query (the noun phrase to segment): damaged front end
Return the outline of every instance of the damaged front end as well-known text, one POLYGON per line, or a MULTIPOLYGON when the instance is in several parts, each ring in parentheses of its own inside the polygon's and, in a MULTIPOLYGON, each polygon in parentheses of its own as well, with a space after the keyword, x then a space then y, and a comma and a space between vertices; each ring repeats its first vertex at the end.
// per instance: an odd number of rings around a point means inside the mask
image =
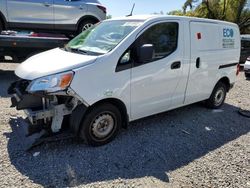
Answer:
MULTIPOLYGON (((62 125, 65 118, 72 113, 75 108, 81 103, 80 101, 71 89, 68 87, 70 82, 63 86, 62 91, 61 89, 57 91, 55 90, 51 92, 47 92, 47 90, 38 90, 36 91, 33 87, 33 90, 30 89, 34 81, 24 80, 20 80, 11 84, 7 92, 12 95, 11 101, 12 103, 11 107, 16 107, 18 111, 23 109, 29 120, 30 124, 34 129, 33 133, 38 132, 44 129, 48 132, 54 133, 58 133, 62 129, 62 125)), ((56 82, 63 82, 63 80, 59 80, 56 82)), ((46 82, 46 79, 43 79, 42 82, 46 82)), ((58 83, 62 85, 66 83, 58 83)))

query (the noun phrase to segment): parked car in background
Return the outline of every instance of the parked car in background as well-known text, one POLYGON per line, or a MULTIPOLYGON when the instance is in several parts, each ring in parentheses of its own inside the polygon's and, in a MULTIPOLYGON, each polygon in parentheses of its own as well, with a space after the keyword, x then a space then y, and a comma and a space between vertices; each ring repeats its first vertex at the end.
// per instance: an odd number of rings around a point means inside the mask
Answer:
POLYGON ((246 61, 244 65, 245 78, 246 77, 248 79, 250 79, 250 56, 249 56, 246 61))
POLYGON ((243 64, 247 61, 246 60, 250 55, 250 35, 241 35, 241 50, 240 63, 243 64))
POLYGON ((30 30, 36 31, 57 32, 75 34, 87 29, 96 23, 106 18, 106 8, 97 0, 0 0, 0 32, 5 29, 30 30))

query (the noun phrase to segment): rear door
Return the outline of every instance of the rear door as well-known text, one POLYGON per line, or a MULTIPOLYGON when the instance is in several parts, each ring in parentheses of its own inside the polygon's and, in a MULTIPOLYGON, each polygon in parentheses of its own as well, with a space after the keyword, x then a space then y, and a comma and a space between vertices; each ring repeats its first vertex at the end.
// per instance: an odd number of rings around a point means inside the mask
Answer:
POLYGON ((55 29, 61 29, 70 30, 74 29, 74 28, 81 17, 85 15, 87 10, 87 5, 85 0, 54 0, 54 11, 55 25, 55 29))
POLYGON ((53 0, 7 0, 8 18, 9 18, 8 22, 12 22, 11 26, 12 24, 17 25, 17 27, 22 28, 40 28, 53 29, 54 18, 53 15, 53 0), (27 23, 28 24, 23 24, 23 23, 27 23))
POLYGON ((145 44, 154 44, 154 54, 151 61, 144 63, 140 63, 135 59, 131 75, 131 111, 132 119, 139 119, 139 118, 165 111, 171 107, 171 103, 174 95, 176 101, 183 102, 185 86, 182 91, 176 93, 176 89, 181 79, 183 66, 182 65, 183 58, 182 54, 183 50, 183 43, 180 36, 182 36, 183 28, 180 21, 166 21, 151 26, 143 32, 141 36, 136 40, 136 49, 145 44))
POLYGON ((209 22, 200 22, 190 21, 190 39, 191 47, 190 68, 189 79, 188 81, 185 102, 187 104, 200 101, 209 98, 213 89, 216 78, 217 80, 217 75, 219 66, 222 62, 219 60, 223 61, 223 57, 221 57, 222 52, 221 41, 221 31, 217 23, 209 22))

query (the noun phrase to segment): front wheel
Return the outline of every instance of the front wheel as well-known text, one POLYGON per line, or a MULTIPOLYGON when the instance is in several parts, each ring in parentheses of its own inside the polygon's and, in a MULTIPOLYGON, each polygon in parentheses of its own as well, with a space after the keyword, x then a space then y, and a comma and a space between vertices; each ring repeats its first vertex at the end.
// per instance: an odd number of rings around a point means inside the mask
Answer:
POLYGON ((88 112, 83 121, 81 125, 80 134, 79 133, 80 138, 86 141, 89 145, 96 146, 100 146, 108 143, 113 140, 118 133, 121 128, 122 122, 121 114, 117 107, 111 104, 106 103, 94 107, 88 112))
POLYGON ((210 97, 206 102, 206 103, 209 108, 216 109, 220 108, 224 103, 226 96, 227 90, 226 85, 222 82, 218 82, 220 83, 217 83, 210 97))
POLYGON ((0 35, 3 29, 3 25, 1 21, 0 22, 0 35))

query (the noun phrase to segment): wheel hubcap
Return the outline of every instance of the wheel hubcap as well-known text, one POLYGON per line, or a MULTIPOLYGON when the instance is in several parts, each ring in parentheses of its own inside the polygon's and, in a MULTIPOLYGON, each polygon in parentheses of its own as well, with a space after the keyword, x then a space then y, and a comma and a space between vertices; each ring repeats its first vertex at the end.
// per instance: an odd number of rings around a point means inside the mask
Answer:
POLYGON ((224 91, 225 90, 221 88, 221 89, 218 90, 215 95, 215 105, 218 106, 223 102, 225 93, 224 91))
POLYGON ((92 27, 94 25, 90 23, 87 24, 85 24, 82 29, 82 31, 84 31, 92 27))
POLYGON ((114 127, 115 122, 114 121, 113 117, 109 114, 102 114, 98 116, 97 116, 92 125, 92 131, 95 136, 96 137, 100 139, 103 138, 107 137, 112 131, 114 127))

